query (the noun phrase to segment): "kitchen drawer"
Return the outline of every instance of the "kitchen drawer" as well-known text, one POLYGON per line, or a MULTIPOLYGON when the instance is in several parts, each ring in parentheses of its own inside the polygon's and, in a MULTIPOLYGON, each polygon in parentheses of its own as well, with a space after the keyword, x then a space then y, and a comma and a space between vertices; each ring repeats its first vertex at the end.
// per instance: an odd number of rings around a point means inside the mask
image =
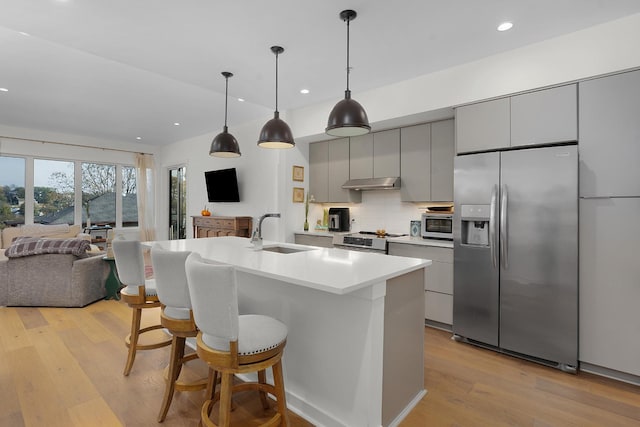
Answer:
POLYGON ((425 291, 425 319, 436 321, 445 324, 452 325, 453 313, 453 299, 452 295, 445 294, 437 292, 425 291))
POLYGON ((453 248, 445 248, 419 245, 402 243, 391 242, 389 245, 389 253, 393 255, 418 258, 447 263, 453 263, 453 248))
POLYGON ((295 243, 298 244, 313 246, 331 248, 333 247, 333 236, 320 236, 301 234, 295 234, 295 243))
POLYGON ((425 290, 438 292, 453 295, 453 264, 444 262, 433 261, 432 265, 426 268, 425 281, 425 290))

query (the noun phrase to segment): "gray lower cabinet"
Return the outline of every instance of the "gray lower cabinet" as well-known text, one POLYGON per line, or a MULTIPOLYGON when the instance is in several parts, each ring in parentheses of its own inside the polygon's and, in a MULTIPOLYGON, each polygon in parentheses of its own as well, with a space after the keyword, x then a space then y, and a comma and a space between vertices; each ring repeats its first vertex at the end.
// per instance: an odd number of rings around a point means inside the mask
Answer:
POLYGON ((296 244, 300 244, 304 245, 331 248, 333 247, 333 235, 315 235, 295 233, 294 236, 296 244))
MULTIPOLYGON (((582 363, 586 363, 610 370, 634 375, 637 382, 640 375, 640 264, 640 198, 580 199, 580 252, 579 271, 580 283, 579 306, 580 327, 579 344, 579 358, 582 363)), ((621 375, 609 371, 612 376, 620 377, 621 375)))
POLYGON ((361 202, 361 193, 356 191, 343 189, 342 186, 349 178, 349 138, 342 138, 333 140, 314 143, 309 144, 309 193, 314 196, 315 201, 319 203, 357 203, 361 202))
POLYGON ((426 268, 425 281, 425 320, 436 322, 437 326, 452 326, 453 320, 453 248, 446 248, 403 243, 389 242, 389 255, 402 256, 432 260, 432 265, 426 268))
POLYGON ((530 92, 456 108, 456 152, 461 153, 483 151, 513 147, 577 141, 578 117, 577 84, 572 84, 530 92))
POLYGON ((586 81, 579 83, 580 95, 579 109, 580 113, 580 197, 625 196, 640 196, 640 169, 637 164, 640 157, 640 71, 634 71, 586 81))
POLYGON ((455 152, 454 135, 454 120, 445 120, 437 122, 401 128, 400 164, 401 168, 401 200, 407 202, 442 201, 453 201, 453 168, 455 152))

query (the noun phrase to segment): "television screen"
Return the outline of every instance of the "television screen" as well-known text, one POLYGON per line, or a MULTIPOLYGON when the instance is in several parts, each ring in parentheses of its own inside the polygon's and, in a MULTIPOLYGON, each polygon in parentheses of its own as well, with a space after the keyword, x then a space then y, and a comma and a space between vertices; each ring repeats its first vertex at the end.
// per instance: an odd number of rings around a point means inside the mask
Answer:
POLYGON ((226 169, 205 172, 205 176, 208 199, 209 202, 240 202, 237 180, 236 168, 230 168, 226 169))

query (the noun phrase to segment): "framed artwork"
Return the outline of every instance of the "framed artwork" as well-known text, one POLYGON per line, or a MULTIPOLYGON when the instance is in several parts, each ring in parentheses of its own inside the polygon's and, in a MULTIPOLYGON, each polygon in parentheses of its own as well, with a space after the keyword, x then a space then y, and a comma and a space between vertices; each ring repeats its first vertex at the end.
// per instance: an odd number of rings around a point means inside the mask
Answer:
POLYGON ((304 200, 304 188, 298 187, 294 187, 293 190, 293 202, 296 203, 302 203, 304 200))
POLYGON ((293 165, 293 170, 292 177, 293 181, 300 181, 300 182, 304 181, 304 167, 302 166, 297 166, 293 165))

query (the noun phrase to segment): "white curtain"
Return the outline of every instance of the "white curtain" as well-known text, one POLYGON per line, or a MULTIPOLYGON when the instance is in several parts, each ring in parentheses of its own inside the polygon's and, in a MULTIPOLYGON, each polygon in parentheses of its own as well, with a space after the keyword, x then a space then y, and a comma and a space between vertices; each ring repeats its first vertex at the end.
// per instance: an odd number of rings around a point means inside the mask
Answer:
POLYGON ((141 241, 154 241, 156 235, 154 226, 155 222, 154 196, 155 192, 154 165, 153 154, 142 154, 136 154, 137 186, 138 220, 141 241))

